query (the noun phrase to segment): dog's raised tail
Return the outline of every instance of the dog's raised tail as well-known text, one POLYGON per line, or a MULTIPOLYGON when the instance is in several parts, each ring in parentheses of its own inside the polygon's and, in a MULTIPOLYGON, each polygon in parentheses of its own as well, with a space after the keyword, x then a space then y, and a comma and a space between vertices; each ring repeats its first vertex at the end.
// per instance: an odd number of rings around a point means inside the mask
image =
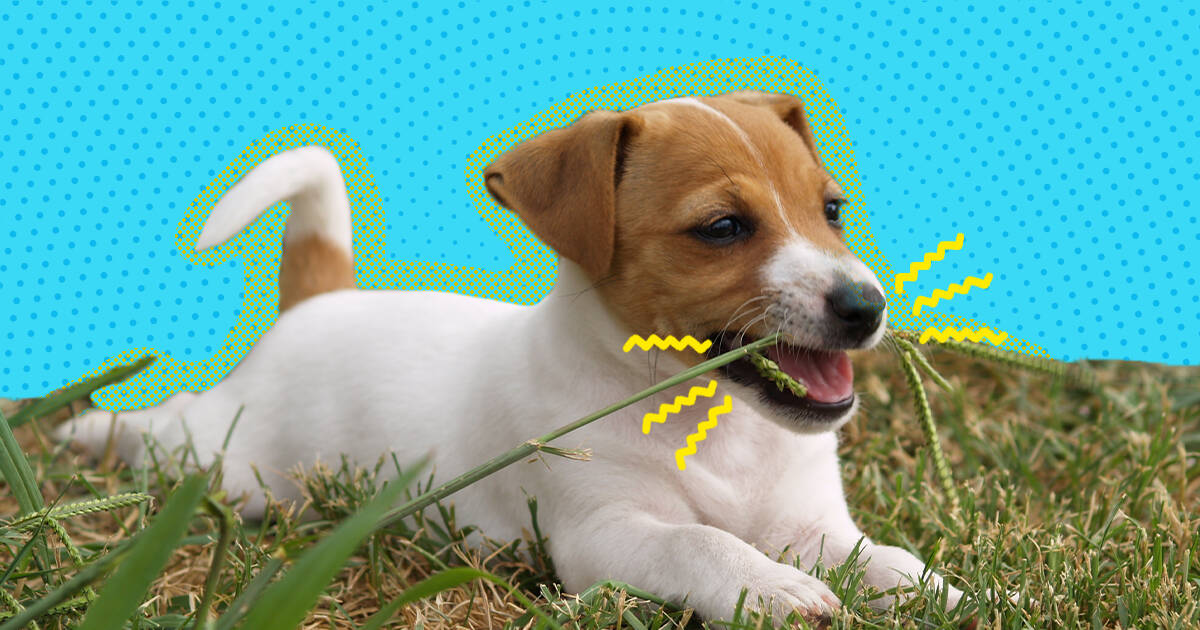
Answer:
POLYGON ((196 250, 203 251, 228 240, 251 224, 266 210, 278 202, 287 201, 290 209, 283 241, 279 275, 279 312, 315 295, 357 286, 352 239, 352 212, 338 161, 326 148, 313 145, 290 150, 272 157, 255 167, 225 193, 210 213, 196 242, 196 250))

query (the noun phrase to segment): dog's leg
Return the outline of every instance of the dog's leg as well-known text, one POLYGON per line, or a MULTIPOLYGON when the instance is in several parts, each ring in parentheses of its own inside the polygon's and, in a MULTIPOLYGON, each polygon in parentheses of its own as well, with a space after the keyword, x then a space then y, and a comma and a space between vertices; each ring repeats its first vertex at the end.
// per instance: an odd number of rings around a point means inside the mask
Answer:
POLYGON ((647 513, 608 510, 606 515, 596 514, 552 534, 550 540, 556 566, 567 590, 578 592, 599 581, 611 579, 625 582, 661 595, 674 603, 691 606, 705 619, 731 619, 742 591, 747 590, 746 607, 770 611, 777 623, 794 611, 810 621, 826 618, 841 603, 823 582, 796 568, 773 561, 760 551, 728 532, 707 525, 667 523, 647 513))
POLYGON ((817 527, 805 528, 809 533, 793 547, 789 557, 798 560, 802 566, 810 567, 819 560, 825 567, 844 563, 858 548, 857 563, 864 566, 864 582, 887 594, 868 602, 875 609, 887 609, 898 598, 905 599, 912 596, 912 589, 919 581, 936 589, 947 588, 947 610, 955 608, 963 595, 961 591, 947 584, 941 576, 927 568, 925 563, 908 551, 899 547, 875 544, 856 527, 848 516, 844 519, 835 519, 833 524, 826 522, 817 527))

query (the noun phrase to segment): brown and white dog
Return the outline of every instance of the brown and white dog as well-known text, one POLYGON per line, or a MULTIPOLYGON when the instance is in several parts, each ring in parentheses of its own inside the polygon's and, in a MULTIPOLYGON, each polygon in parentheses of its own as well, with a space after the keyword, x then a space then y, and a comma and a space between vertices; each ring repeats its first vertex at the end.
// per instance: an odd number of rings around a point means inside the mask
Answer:
MULTIPOLYGON (((613 415, 564 439, 593 451, 591 462, 560 460, 516 464, 452 496, 459 518, 496 539, 517 539, 528 522, 525 494, 537 496, 551 555, 566 588, 577 592, 600 580, 618 579, 692 606, 705 618, 731 617, 743 588, 749 604, 811 618, 825 616, 840 603, 827 586, 796 566, 842 563, 858 544, 868 583, 883 590, 940 579, 904 548, 872 544, 851 520, 842 490, 834 433, 857 408, 847 351, 877 344, 887 323, 883 293, 875 276, 843 243, 839 214, 844 195, 822 164, 800 100, 788 95, 740 91, 711 98, 684 98, 652 103, 624 112, 594 111, 567 127, 532 138, 497 159, 485 172, 488 191, 560 254, 556 287, 537 305, 526 307, 445 293, 356 291, 349 207, 338 163, 325 149, 307 146, 269 158, 228 191, 209 217, 196 247, 203 249, 227 240, 280 199, 291 203, 280 275, 281 305, 289 308, 226 378, 203 394, 180 393, 159 407, 120 415, 119 454, 136 465, 144 458, 143 431, 168 448, 189 440, 206 462, 221 448, 232 419, 244 409, 224 458, 224 485, 233 493, 250 493, 245 513, 259 515, 265 504, 252 464, 278 498, 299 496, 283 471, 345 454, 364 464, 391 450, 404 462, 432 453, 438 478, 449 479, 505 449, 634 393, 662 376, 703 360, 693 352, 624 353, 621 346, 632 334, 708 338, 715 354, 780 330, 787 341, 767 353, 808 389, 805 398, 782 392, 742 360, 714 374, 734 406, 680 471, 672 455, 705 416, 706 405, 690 406, 643 435, 641 417, 706 379, 692 381, 613 415)), ((110 436, 110 414, 94 412, 67 426, 62 433, 99 450, 110 436)), ((962 594, 947 585, 950 607, 962 594)))

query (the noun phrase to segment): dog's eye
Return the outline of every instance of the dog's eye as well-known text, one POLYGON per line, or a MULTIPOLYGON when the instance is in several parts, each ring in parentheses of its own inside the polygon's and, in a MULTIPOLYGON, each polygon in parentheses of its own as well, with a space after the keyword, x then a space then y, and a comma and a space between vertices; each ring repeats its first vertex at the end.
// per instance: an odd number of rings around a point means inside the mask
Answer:
POLYGON ((843 202, 840 200, 830 200, 825 203, 824 211, 827 221, 832 224, 840 224, 840 208, 843 202))
POLYGON ((737 217, 727 216, 717 219, 703 226, 696 229, 696 233, 703 239, 717 243, 729 243, 746 233, 746 227, 737 217))

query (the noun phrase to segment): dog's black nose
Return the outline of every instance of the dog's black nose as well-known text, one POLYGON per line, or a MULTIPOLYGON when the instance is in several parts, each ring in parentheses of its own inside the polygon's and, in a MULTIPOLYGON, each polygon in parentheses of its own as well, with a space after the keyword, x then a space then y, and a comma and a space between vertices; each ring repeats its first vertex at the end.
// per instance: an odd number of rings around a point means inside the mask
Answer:
POLYGON ((875 332, 881 321, 886 303, 885 299, 881 292, 871 284, 844 282, 837 285, 826 297, 827 308, 836 318, 836 322, 840 324, 847 335, 857 342, 861 342, 875 332))

